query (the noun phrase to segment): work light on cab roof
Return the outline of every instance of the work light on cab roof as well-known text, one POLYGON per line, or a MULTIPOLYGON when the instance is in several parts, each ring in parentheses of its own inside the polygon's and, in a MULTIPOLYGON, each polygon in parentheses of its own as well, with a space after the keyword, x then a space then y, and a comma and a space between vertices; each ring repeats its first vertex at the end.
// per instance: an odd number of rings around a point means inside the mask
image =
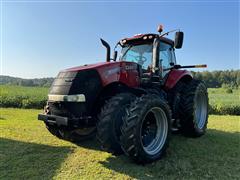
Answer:
POLYGON ((161 34, 163 30, 163 26, 164 25, 160 24, 157 29, 157 33, 158 32, 161 34))

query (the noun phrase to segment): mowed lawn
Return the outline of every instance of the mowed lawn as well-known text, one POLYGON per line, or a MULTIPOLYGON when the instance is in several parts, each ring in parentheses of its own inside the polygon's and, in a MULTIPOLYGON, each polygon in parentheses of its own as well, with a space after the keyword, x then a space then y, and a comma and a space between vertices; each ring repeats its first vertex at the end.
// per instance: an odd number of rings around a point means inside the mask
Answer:
POLYGON ((180 135, 173 135, 167 154, 164 158, 154 163, 144 166, 135 164, 125 156, 114 156, 99 149, 98 143, 94 140, 77 145, 72 143, 57 139, 48 132, 43 123, 37 120, 37 114, 42 110, 18 109, 11 109, 1 108, 0 113, 0 179, 106 179, 110 178, 115 179, 209 179, 240 179, 240 116, 218 116, 210 115, 209 120, 208 131, 206 135, 198 139, 187 138, 180 135))

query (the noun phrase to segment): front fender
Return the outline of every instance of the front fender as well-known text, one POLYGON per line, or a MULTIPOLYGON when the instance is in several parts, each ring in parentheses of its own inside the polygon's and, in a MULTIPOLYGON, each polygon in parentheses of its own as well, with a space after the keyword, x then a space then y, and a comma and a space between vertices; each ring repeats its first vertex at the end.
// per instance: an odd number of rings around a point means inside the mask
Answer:
POLYGON ((192 79, 193 77, 193 75, 191 74, 192 73, 186 70, 180 70, 174 69, 170 71, 168 75, 166 82, 165 80, 164 88, 165 90, 169 90, 173 88, 177 83, 178 82, 183 79, 192 79))
POLYGON ((108 66, 103 66, 97 69, 98 72, 101 78, 103 86, 104 87, 108 86, 110 84, 118 82, 126 85, 129 87, 136 88, 134 87, 139 87, 140 81, 139 77, 138 66, 136 63, 130 62, 123 62, 119 61, 121 62, 116 62, 111 64, 108 66))

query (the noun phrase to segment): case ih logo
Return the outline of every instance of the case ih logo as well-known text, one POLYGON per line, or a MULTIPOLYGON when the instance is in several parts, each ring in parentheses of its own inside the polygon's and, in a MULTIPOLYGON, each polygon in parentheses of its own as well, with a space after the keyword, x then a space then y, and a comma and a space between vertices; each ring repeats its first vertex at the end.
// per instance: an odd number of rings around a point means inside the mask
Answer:
POLYGON ((136 70, 137 68, 137 64, 132 64, 134 65, 127 65, 124 67, 122 67, 126 69, 124 70, 128 70, 126 71, 131 70, 136 70))
POLYGON ((122 67, 116 67, 112 69, 107 70, 105 73, 105 77, 106 77, 116 74, 121 72, 119 71, 130 71, 138 69, 137 68, 137 64, 132 64, 134 65, 126 65, 122 67))
POLYGON ((106 71, 106 76, 112 75, 113 74, 121 72, 120 71, 120 67, 115 67, 117 68, 110 69, 106 71))

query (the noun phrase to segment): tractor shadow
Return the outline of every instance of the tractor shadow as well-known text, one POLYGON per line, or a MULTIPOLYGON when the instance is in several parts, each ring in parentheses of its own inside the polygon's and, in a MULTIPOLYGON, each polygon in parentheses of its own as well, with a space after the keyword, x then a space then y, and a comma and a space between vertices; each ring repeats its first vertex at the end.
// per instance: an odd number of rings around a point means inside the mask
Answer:
POLYGON ((41 177, 40 179, 52 179, 69 153, 73 152, 73 148, 67 147, 58 147, 40 144, 23 142, 4 138, 0 138, 0 179, 37 179, 41 177))
POLYGON ((97 151, 102 151, 103 153, 103 151, 100 147, 100 143, 98 142, 96 138, 92 138, 92 139, 81 141, 83 142, 71 142, 74 144, 80 147, 87 148, 85 149, 89 149, 97 151))
POLYGON ((143 165, 137 165, 127 157, 123 155, 117 157, 115 156, 110 157, 105 161, 99 162, 105 167, 119 173, 124 174, 136 179, 200 179, 207 179, 212 178, 221 179, 228 178, 226 179, 238 178, 240 170, 239 162, 240 156, 239 152, 240 146, 240 133, 238 132, 229 133, 212 129, 208 129, 207 134, 199 138, 187 138, 179 134, 173 135, 166 156, 160 160, 151 164, 143 165))

